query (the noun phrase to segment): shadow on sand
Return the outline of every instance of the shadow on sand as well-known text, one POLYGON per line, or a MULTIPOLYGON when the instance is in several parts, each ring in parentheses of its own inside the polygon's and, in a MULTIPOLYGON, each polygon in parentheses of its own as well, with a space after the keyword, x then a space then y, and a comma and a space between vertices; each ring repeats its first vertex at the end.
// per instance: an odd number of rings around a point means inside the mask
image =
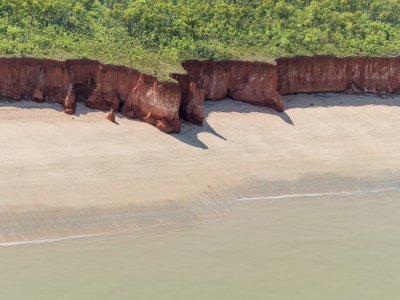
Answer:
MULTIPOLYGON (((52 104, 53 103, 40 103, 30 100, 24 100, 20 101, 8 98, 0 97, 0 107, 12 107, 24 109, 51 109, 64 114, 64 109, 60 104, 56 103, 52 104)), ((70 117, 86 115, 96 112, 101 112, 105 114, 105 118, 110 111, 104 111, 96 109, 91 109, 86 107, 84 101, 77 102, 76 111, 73 115, 64 115, 70 117)), ((137 119, 130 119, 126 117, 119 112, 114 115, 121 119, 125 119, 129 120, 133 122, 142 122, 137 119)), ((118 126, 121 124, 114 120, 113 124, 118 126)))
POLYGON ((228 99, 219 101, 204 101, 204 110, 205 118, 202 126, 197 126, 192 124, 182 123, 181 133, 172 135, 176 139, 191 146, 203 149, 208 149, 207 145, 198 139, 198 135, 203 132, 210 133, 223 140, 227 140, 223 136, 216 132, 211 126, 208 121, 208 117, 214 112, 231 113, 244 113, 244 114, 257 112, 260 113, 277 116, 285 123, 289 125, 295 126, 290 116, 292 109, 312 109, 317 107, 348 106, 382 105, 389 106, 400 106, 400 96, 395 95, 391 96, 380 96, 372 94, 360 95, 347 95, 336 93, 321 93, 319 94, 307 94, 289 95, 283 96, 283 103, 284 111, 280 113, 270 108, 255 106, 238 101, 228 99))
POLYGON ((191 146, 203 149, 209 149, 198 137, 201 133, 209 133, 222 140, 226 140, 226 138, 214 130, 214 129, 210 124, 208 118, 213 113, 240 113, 244 114, 255 113, 261 113, 269 115, 274 115, 279 117, 287 124, 294 126, 292 121, 286 112, 279 113, 271 108, 254 106, 246 103, 229 99, 217 101, 204 101, 204 117, 203 126, 197 126, 183 121, 180 134, 173 134, 173 137, 178 140, 191 146))
MULTIPOLYGON (((203 149, 209 149, 198 137, 201 133, 209 133, 222 140, 226 140, 226 138, 217 132, 209 123, 209 116, 213 113, 238 113, 242 114, 257 113, 276 116, 280 118, 284 123, 295 127, 295 125, 290 117, 291 109, 311 109, 319 107, 348 106, 382 105, 389 106, 400 106, 400 96, 396 95, 383 97, 372 94, 360 95, 346 95, 335 93, 322 93, 318 94, 309 94, 287 95, 283 96, 283 102, 284 112, 277 112, 271 108, 254 106, 243 102, 228 99, 217 101, 204 101, 204 119, 203 126, 198 126, 182 121, 181 134, 172 134, 172 137, 192 147, 203 149)), ((6 98, 0 97, 0 106, 11 106, 26 109, 39 109, 50 108, 60 112, 65 111, 60 104, 40 103, 32 101, 18 101, 6 98)), ((93 110, 88 108, 82 103, 78 103, 75 115, 78 116, 101 110, 93 110)), ((117 118, 126 119, 135 122, 143 122, 136 119, 129 119, 120 113, 116 113, 117 118)), ((113 124, 119 125, 118 121, 113 124)))
MULTIPOLYGON (((1 97, 0 98, 0 107, 14 107, 24 109, 52 109, 58 112, 64 112, 64 108, 60 104, 56 103, 52 104, 53 103, 40 103, 30 100, 20 100, 22 101, 1 97)), ((77 106, 75 114, 74 113, 75 116, 86 115, 91 112, 98 111, 102 111, 100 110, 96 110, 90 109, 85 106, 84 102, 79 101, 78 103, 77 101, 77 106)))
POLYGON ((283 106, 285 111, 288 111, 293 108, 301 108, 324 107, 331 107, 335 106, 340 107, 352 106, 353 107, 371 105, 400 106, 400 96, 397 95, 383 96, 373 94, 357 95, 349 95, 337 93, 321 93, 317 94, 309 94, 287 95, 283 96, 283 106))

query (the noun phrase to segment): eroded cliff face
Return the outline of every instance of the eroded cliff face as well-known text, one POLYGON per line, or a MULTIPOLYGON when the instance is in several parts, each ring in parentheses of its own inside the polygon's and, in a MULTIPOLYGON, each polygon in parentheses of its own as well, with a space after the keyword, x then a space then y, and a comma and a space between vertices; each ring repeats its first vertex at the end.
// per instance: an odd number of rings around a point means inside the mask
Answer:
POLYGON ((103 110, 109 110, 112 106, 114 112, 118 112, 122 103, 127 100, 133 88, 135 82, 138 82, 140 76, 139 72, 128 68, 99 64, 97 71, 96 81, 96 85, 92 95, 87 99, 86 105, 90 108, 95 108, 103 110))
POLYGON ((282 95, 286 94, 305 93, 332 92, 343 92, 359 94, 362 93, 392 93, 400 90, 400 58, 382 58, 352 57, 338 58, 330 56, 315 56, 313 57, 281 58, 276 60, 279 77, 277 89, 282 95))
POLYGON ((0 72, 0 95, 17 100, 33 100, 40 103, 43 102, 58 103, 64 106, 68 113, 74 110, 75 100, 75 95, 69 79, 68 72, 65 63, 54 61, 44 61, 32 59, 8 59, 2 58, 0 61, 0 68, 3 72, 0 72))
POLYGON ((179 83, 161 81, 152 76, 124 67, 112 66, 89 60, 70 60, 65 62, 33 59, 10 59, 0 58, 0 96, 21 100, 21 99, 62 104, 67 114, 75 114, 76 101, 83 100, 89 108, 122 113, 129 118, 137 118, 155 126, 166 133, 179 133, 181 125, 180 117, 190 122, 202 126, 204 118, 203 99, 218 100, 228 97, 255 105, 271 107, 278 111, 283 111, 281 94, 329 92, 368 93, 386 94, 400 92, 400 58, 378 58, 356 57, 338 58, 330 56, 315 56, 277 59, 277 65, 255 62, 229 61, 216 62, 208 61, 187 61, 182 65, 188 74, 171 74, 179 83))
POLYGON ((86 60, 69 60, 65 62, 67 68, 70 82, 73 84, 76 95, 77 100, 83 101, 88 99, 93 92, 96 86, 97 82, 97 76, 100 63, 96 61, 86 60))
POLYGON ((180 131, 181 123, 179 119, 179 108, 181 100, 181 92, 178 84, 160 81, 151 76, 143 74, 140 74, 137 82, 134 82, 132 90, 120 111, 126 116, 130 118, 138 118, 146 122, 155 126, 162 131, 169 133, 179 133, 180 131))
POLYGON ((33 100, 39 102, 59 103, 63 106, 66 114, 75 114, 76 100, 86 100, 86 105, 90 108, 118 112, 121 107, 121 112, 129 118, 138 118, 155 126, 166 133, 180 133, 179 109, 181 93, 178 83, 169 83, 160 81, 153 77, 128 68, 106 65, 95 61, 85 60, 71 60, 64 62, 34 59, 8 59, 2 58, 0 62, 1 71, 0 76, 0 96, 11 98, 17 100, 33 100))
POLYGON ((200 89, 204 90, 204 95, 205 99, 216 100, 221 100, 227 97, 254 105, 271 107, 278 111, 283 111, 281 95, 276 90, 278 78, 277 66, 268 63, 233 61, 224 61, 220 62, 206 61, 188 61, 183 64, 183 68, 189 73, 190 81, 196 83, 200 89))

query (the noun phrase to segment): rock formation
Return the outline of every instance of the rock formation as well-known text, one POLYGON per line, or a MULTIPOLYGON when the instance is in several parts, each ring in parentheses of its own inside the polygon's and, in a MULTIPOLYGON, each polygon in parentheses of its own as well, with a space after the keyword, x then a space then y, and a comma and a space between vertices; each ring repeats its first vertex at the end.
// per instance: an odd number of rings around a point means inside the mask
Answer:
POLYGON ((114 112, 112 107, 111 109, 108 115, 107 114, 107 119, 112 122, 115 122, 115 117, 114 112))

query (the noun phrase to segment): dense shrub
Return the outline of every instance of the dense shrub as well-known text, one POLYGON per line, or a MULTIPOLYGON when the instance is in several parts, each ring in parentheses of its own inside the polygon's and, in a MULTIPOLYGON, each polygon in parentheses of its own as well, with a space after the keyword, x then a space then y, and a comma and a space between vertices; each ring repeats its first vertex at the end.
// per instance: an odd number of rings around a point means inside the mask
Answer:
POLYGON ((318 54, 388 56, 397 56, 400 52, 400 0, 322 0, 318 1, 300 0, 218 0, 212 1, 198 0, 0 0, 0 56, 25 56, 60 59, 86 57, 110 63, 130 66, 157 76, 166 77, 169 72, 179 70, 181 61, 189 59, 205 59, 209 60, 238 59, 267 61, 279 56, 309 55, 318 54))

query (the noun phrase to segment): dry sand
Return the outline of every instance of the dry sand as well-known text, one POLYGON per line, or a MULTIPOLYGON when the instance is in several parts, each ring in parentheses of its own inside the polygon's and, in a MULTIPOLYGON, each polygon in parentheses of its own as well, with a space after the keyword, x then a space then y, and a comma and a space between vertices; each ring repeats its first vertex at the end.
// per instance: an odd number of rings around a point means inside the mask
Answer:
POLYGON ((196 222, 227 215, 236 198, 272 196, 290 193, 340 191, 367 188, 391 187, 397 184, 400 164, 400 97, 381 99, 376 96, 348 96, 335 94, 284 96, 285 113, 277 113, 271 109, 257 107, 234 101, 205 102, 205 123, 203 128, 183 123, 181 134, 168 135, 145 123, 116 114, 116 124, 106 120, 107 113, 88 109, 79 103, 76 115, 70 116, 63 113, 60 106, 33 102, 0 100, 0 241, 5 242, 109 232, 161 224, 196 222))

